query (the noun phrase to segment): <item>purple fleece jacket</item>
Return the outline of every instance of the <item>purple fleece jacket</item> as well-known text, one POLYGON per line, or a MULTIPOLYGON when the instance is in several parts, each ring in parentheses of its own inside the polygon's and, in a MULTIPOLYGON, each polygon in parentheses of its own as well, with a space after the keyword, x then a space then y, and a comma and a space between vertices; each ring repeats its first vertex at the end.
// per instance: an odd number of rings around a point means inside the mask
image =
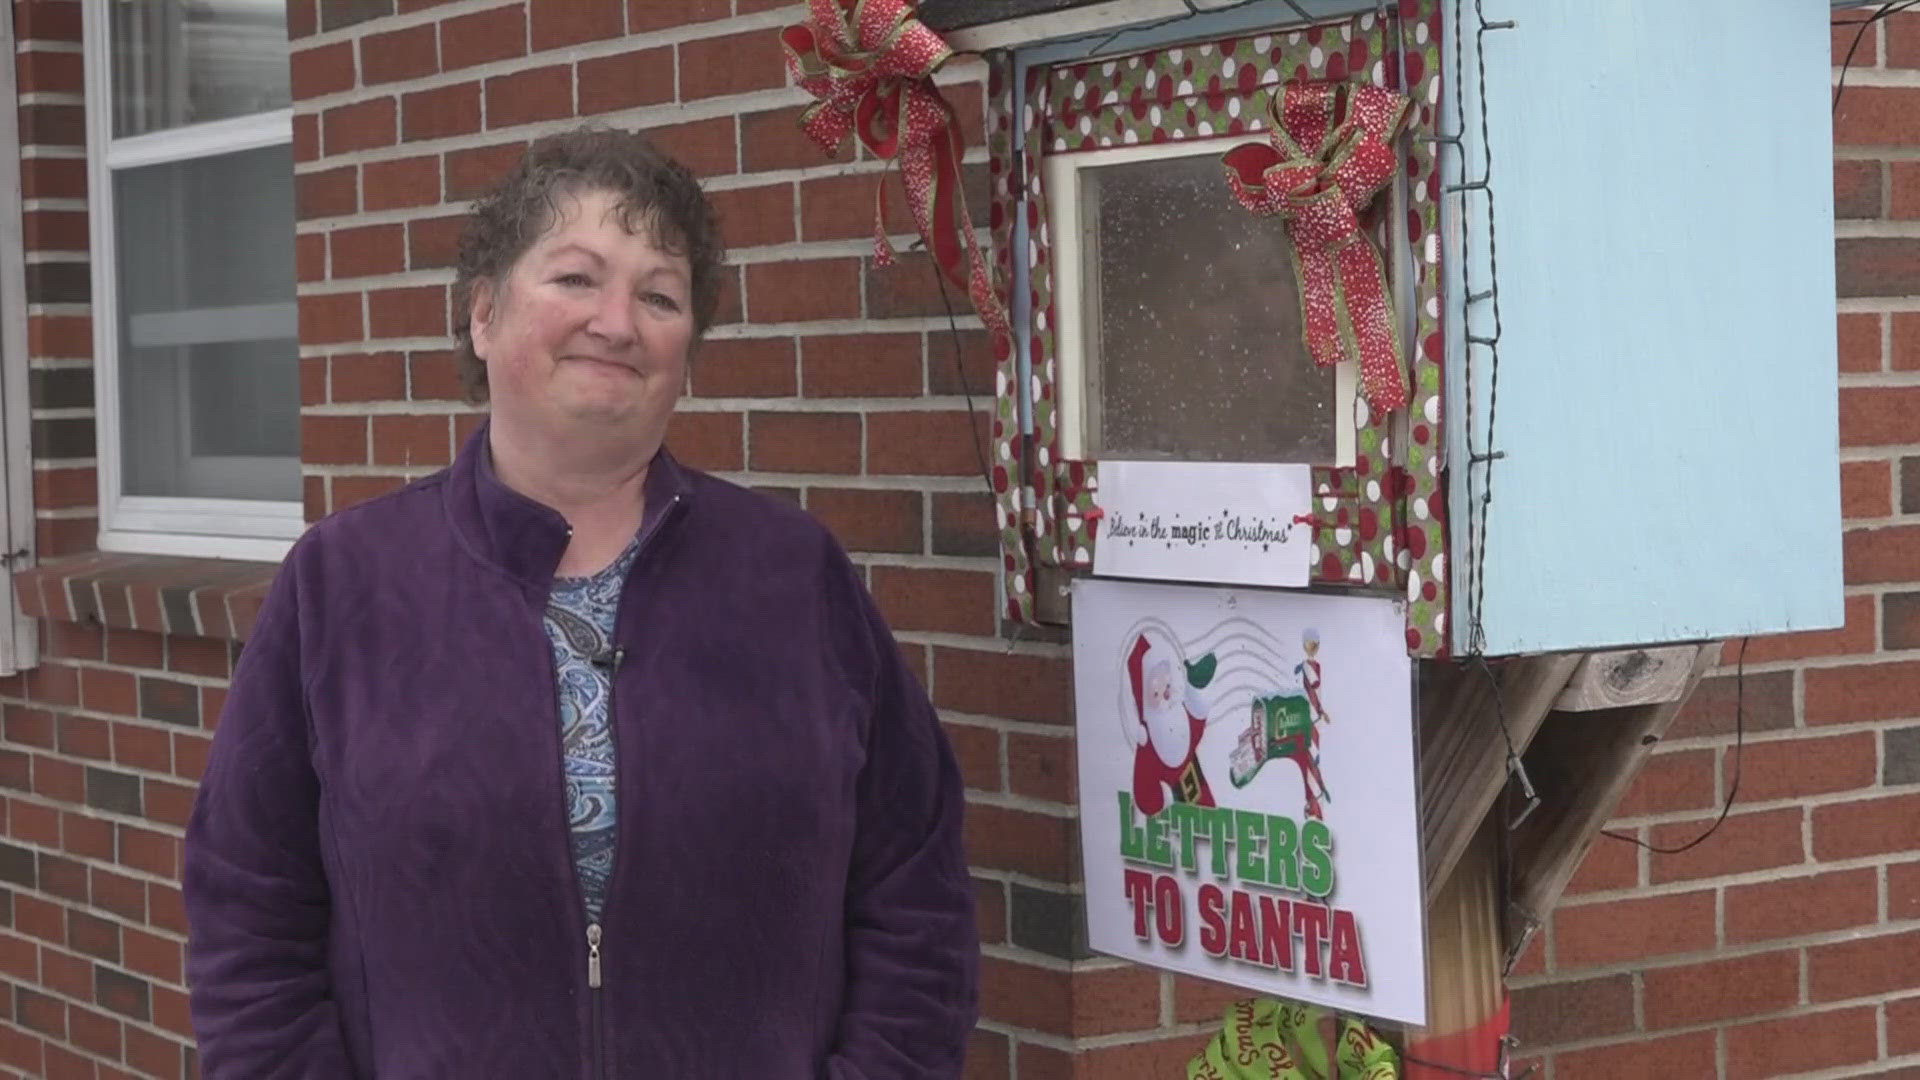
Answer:
POLYGON ((184 858, 192 1013, 207 1080, 746 1078, 781 1080, 957 1077, 976 1010, 978 947, 961 832, 962 783, 936 717, 850 563, 825 530, 801 511, 675 464, 663 450, 648 472, 646 535, 617 614, 612 713, 618 757, 618 846, 598 944, 600 985, 590 988, 588 926, 571 858, 554 677, 541 613, 569 532, 561 515, 510 490, 492 474, 482 427, 448 470, 317 523, 289 553, 237 668, 187 835, 184 858))

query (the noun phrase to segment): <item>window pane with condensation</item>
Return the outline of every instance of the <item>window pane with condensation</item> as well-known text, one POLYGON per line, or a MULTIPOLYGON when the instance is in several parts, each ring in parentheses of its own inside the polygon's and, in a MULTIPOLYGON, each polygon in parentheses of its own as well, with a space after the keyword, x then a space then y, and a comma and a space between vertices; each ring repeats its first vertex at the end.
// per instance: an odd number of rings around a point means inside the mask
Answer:
POLYGON ((284 501, 300 499, 298 329, 294 274, 293 173, 290 146, 283 144, 203 158, 116 170, 113 175, 120 334, 119 352, 123 489, 127 495, 232 498, 284 501))
POLYGON ((1118 163, 1079 170, 1086 289, 1087 391, 1086 435, 1091 458, 1330 463, 1337 453, 1334 369, 1314 365, 1302 342, 1299 303, 1284 224, 1255 216, 1233 201, 1216 152, 1193 156, 1118 163))
POLYGON ((111 0, 109 8, 113 88, 113 136, 125 137, 287 108, 291 100, 285 0, 111 0))

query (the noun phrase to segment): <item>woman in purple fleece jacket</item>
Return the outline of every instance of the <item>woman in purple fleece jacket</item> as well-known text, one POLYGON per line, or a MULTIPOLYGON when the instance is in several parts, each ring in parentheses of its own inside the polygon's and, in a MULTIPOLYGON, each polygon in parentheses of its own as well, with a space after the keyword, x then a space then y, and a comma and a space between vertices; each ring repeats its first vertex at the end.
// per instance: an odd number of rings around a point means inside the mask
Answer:
POLYGON ((962 784, 936 717, 845 555, 817 523, 791 507, 677 465, 662 446, 696 344, 716 313, 723 256, 713 211, 693 178, 639 135, 587 128, 536 141, 517 168, 475 208, 463 241, 454 292, 469 319, 456 335, 463 376, 491 415, 447 470, 317 523, 288 555, 236 672, 187 837, 188 979, 207 1080, 736 1078, 866 1080, 957 1077, 976 1005, 977 942, 961 836, 962 784))

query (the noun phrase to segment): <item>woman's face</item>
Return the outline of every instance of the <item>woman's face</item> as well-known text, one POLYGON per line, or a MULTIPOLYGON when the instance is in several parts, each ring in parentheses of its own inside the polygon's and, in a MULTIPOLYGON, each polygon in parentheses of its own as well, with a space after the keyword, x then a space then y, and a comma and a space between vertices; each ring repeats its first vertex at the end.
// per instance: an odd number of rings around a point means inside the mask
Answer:
POLYGON ((503 281, 475 288, 470 314, 475 352, 486 362, 491 409, 497 420, 552 436, 604 436, 659 443, 683 387, 694 330, 689 262, 684 256, 660 250, 642 231, 630 234, 621 226, 618 195, 600 189, 560 198, 558 221, 509 269, 503 281))

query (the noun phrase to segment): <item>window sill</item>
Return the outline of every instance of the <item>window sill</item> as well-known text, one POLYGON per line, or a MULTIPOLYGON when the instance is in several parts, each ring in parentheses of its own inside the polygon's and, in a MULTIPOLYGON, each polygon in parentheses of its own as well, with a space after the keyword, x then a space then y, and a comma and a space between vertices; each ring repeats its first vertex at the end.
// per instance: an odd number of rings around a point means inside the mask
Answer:
POLYGON ((279 564, 268 562, 100 552, 45 562, 13 576, 21 612, 30 617, 65 622, 91 622, 114 628, 242 641, 250 634, 279 564))

